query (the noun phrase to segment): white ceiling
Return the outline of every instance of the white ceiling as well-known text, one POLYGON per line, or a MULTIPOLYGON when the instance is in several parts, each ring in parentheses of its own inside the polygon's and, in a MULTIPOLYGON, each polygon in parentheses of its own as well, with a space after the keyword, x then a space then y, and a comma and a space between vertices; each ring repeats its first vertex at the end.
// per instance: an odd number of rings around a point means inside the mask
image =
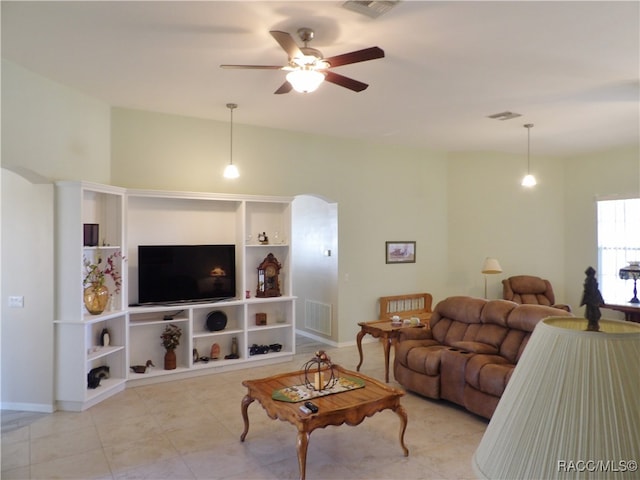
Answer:
POLYGON ((481 151, 526 152, 526 123, 531 123, 531 154, 565 154, 640 143, 640 1, 442 2, 404 1, 376 20, 343 8, 341 1, 253 2, 238 1, 160 2, 2 2, 2 56, 37 73, 116 106, 229 121, 228 102, 238 103, 233 122, 238 123, 451 151, 481 151), (336 72, 370 84, 361 94, 325 82, 314 94, 272 94, 283 83, 285 72, 274 70, 223 70, 219 64, 286 64, 286 55, 268 32, 280 29, 294 34, 299 27, 312 27, 317 33, 312 45, 327 57, 377 45, 386 52, 385 58, 336 68, 336 72), (487 119, 488 115, 505 111, 517 112, 523 116, 505 121, 487 119))

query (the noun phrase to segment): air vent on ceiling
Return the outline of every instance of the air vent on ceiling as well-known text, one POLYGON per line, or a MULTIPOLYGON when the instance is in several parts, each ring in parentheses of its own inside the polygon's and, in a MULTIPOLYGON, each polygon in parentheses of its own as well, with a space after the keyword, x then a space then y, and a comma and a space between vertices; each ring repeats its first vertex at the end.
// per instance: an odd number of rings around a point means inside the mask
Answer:
POLYGON ((386 13, 399 3, 400 0, 374 1, 369 1, 349 0, 343 3, 343 7, 350 10, 363 14, 371 18, 376 18, 386 13))
POLYGON ((514 112, 506 111, 505 112, 495 113, 497 114, 488 115, 488 118, 500 120, 508 120, 519 117, 522 115, 514 112))

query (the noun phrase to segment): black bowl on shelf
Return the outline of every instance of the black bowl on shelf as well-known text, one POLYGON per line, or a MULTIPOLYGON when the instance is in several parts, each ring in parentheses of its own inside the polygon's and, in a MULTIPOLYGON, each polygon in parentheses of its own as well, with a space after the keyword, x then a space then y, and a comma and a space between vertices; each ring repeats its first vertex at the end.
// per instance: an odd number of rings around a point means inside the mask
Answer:
POLYGON ((222 330, 226 327, 227 323, 227 317, 225 313, 221 311, 218 310, 210 312, 207 316, 206 321, 207 330, 211 331, 218 331, 222 330))

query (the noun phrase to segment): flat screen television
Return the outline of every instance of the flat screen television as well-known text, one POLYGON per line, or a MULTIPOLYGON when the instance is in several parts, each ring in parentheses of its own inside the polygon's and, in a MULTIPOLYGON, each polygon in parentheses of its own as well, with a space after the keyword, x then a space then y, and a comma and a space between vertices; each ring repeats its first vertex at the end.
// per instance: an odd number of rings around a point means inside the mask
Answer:
POLYGON ((215 301, 236 297, 236 278, 235 245, 138 245, 138 303, 143 304, 166 304, 215 301))

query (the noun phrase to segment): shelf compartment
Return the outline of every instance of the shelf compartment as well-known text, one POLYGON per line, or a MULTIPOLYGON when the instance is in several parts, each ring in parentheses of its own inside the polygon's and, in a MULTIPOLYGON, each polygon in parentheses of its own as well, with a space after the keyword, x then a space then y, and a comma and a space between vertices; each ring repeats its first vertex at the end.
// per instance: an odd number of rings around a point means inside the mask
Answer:
POLYGON ((161 324, 166 325, 173 323, 178 323, 187 322, 190 320, 187 318, 181 317, 177 317, 171 320, 133 320, 135 319, 130 320, 130 327, 140 327, 144 326, 157 325, 161 324))
MULTIPOLYGON (((210 360, 209 363, 214 362, 218 363, 222 360, 233 361, 241 360, 245 359, 248 354, 243 354, 246 350, 243 341, 243 333, 241 330, 234 333, 232 332, 225 332, 225 333, 212 338, 211 336, 204 336, 194 337, 193 342, 193 346, 197 351, 199 357, 209 357, 211 352, 211 348, 214 343, 218 344, 220 348, 220 352, 218 360, 210 360), (225 359, 224 356, 231 354, 232 344, 232 340, 233 336, 237 339, 239 359, 225 359)), ((200 362, 196 362, 192 364, 196 365, 200 362)))
POLYGON ((273 329, 288 329, 292 327, 293 326, 289 323, 278 323, 274 324, 270 324, 262 326, 252 326, 247 328, 247 331, 250 332, 259 331, 263 331, 273 329))
POLYGON ((208 338, 221 336, 228 335, 242 335, 243 331, 242 329, 235 329, 229 330, 225 329, 220 331, 210 332, 209 331, 203 332, 194 332, 193 337, 194 339, 203 338, 208 338))
POLYGON ((135 373, 130 371, 128 378, 130 380, 137 380, 141 379, 159 377, 176 374, 177 373, 182 373, 190 371, 190 367, 179 366, 175 369, 169 370, 165 370, 163 367, 163 362, 159 363, 153 362, 157 366, 155 367, 148 368, 146 373, 135 373))
POLYGON ((97 360, 101 358, 112 354, 119 351, 124 350, 125 346, 98 346, 90 349, 87 359, 90 362, 97 360))

